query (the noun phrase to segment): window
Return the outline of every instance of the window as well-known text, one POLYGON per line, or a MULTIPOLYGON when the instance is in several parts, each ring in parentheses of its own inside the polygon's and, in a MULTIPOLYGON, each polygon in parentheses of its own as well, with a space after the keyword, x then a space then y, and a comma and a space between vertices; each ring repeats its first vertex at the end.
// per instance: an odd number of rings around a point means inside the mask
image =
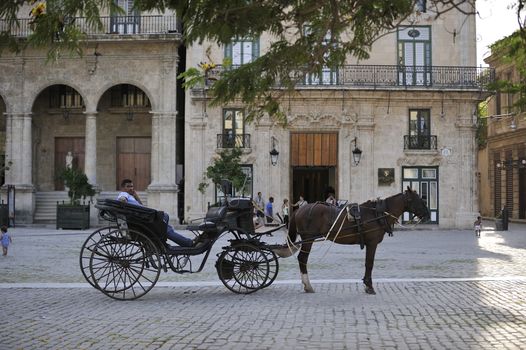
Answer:
POLYGON ((56 85, 51 87, 50 88, 50 108, 81 108, 84 106, 82 97, 77 91, 70 87, 65 85, 56 85))
POLYGON ((426 6, 426 0, 417 0, 416 3, 416 11, 421 13, 425 13, 427 9, 426 6))
MULTIPOLYGON (((330 68, 327 66, 323 66, 319 72, 308 74, 305 77, 305 85, 333 85, 337 84, 338 74, 338 70, 334 68, 330 68)), ((331 33, 326 33, 323 44, 329 45, 331 38, 331 33)), ((305 35, 308 35, 311 31, 310 26, 305 26, 304 31, 305 35)))
POLYGON ((432 148, 431 145, 430 120, 430 110, 427 109, 423 110, 409 110, 409 134, 407 148, 412 149, 428 149, 432 148))
MULTIPOLYGON (((402 167, 402 187, 404 191, 408 186, 417 192, 425 203, 430 211, 430 219, 429 223, 436 224, 438 223, 438 212, 439 190, 438 167, 402 167)), ((403 222, 406 222, 412 219, 412 215, 407 212, 403 212, 403 222)))
POLYGON ((110 91, 111 95, 111 107, 150 107, 150 102, 146 94, 139 88, 133 85, 127 84, 123 84, 112 87, 110 91))
POLYGON ((223 131, 220 144, 219 146, 222 148, 245 147, 244 120, 244 114, 243 110, 239 109, 225 109, 223 112, 223 131))
MULTIPOLYGON (((248 164, 244 165, 241 165, 242 171, 245 173, 246 179, 244 186, 240 189, 231 188, 231 193, 227 194, 227 197, 231 196, 232 197, 248 197, 252 198, 253 194, 253 168, 252 164, 248 164)), ((221 190, 221 186, 216 186, 216 200, 215 198, 216 203, 220 201, 220 199, 225 197, 225 194, 221 190)))
POLYGON ((397 32, 398 40, 398 61, 399 68, 398 80, 399 85, 431 85, 431 26, 410 26, 408 27, 400 27, 397 32))
POLYGON ((259 38, 248 38, 244 39, 233 40, 232 43, 225 45, 225 58, 230 58, 234 66, 248 63, 252 62, 255 58, 259 57, 259 38))
POLYGON ((121 34, 134 34, 140 32, 140 19, 139 12, 133 8, 134 0, 115 0, 115 4, 119 6, 124 12, 124 14, 113 14, 111 18, 111 32, 121 34))

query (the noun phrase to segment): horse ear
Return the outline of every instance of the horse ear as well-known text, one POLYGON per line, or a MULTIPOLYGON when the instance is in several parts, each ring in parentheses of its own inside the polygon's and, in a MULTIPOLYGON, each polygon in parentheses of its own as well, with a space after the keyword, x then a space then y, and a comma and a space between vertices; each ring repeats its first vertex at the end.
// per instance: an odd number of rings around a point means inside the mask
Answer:
POLYGON ((407 192, 412 192, 411 188, 408 186, 407 187, 407 192))

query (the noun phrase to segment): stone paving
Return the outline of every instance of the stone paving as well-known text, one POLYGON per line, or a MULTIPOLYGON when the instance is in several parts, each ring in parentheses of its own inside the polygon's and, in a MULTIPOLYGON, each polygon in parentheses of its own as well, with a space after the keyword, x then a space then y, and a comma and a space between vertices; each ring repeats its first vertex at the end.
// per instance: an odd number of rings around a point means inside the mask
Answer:
MULTIPOLYGON (((366 295, 359 280, 363 276, 364 253, 356 246, 341 246, 329 243, 316 244, 309 263, 310 275, 316 294, 302 292, 296 258, 281 259, 278 279, 269 287, 249 295, 237 295, 229 291, 219 282, 214 268, 215 254, 211 254, 203 273, 188 275, 163 273, 157 286, 140 300, 125 302, 112 300, 85 283, 78 267, 78 254, 82 243, 91 231, 62 231, 36 227, 11 229, 14 242, 7 257, 0 257, 0 349, 268 349, 272 348, 317 349, 521 349, 526 340, 526 225, 511 224, 509 232, 494 232, 490 222, 485 222, 482 237, 477 239, 469 230, 430 230, 396 231, 394 237, 386 237, 379 247, 373 275, 377 296, 366 295)), ((264 240, 282 242, 284 232, 264 240)), ((227 242, 217 242, 215 249, 219 250, 227 242)))

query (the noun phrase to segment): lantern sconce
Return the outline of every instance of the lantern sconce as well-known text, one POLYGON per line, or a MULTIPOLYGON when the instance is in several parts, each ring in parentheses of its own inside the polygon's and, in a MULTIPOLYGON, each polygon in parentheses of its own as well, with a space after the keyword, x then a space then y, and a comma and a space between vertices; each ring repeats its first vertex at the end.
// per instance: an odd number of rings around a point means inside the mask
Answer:
POLYGON ((362 150, 361 149, 357 147, 357 137, 353 137, 355 138, 350 142, 353 142, 354 144, 354 148, 352 151, 353 162, 356 167, 359 163, 361 159, 362 154, 362 150))
POLYGON ((279 152, 276 149, 276 139, 273 135, 271 138, 271 145, 272 147, 269 153, 270 153, 270 157, 271 163, 275 167, 278 161, 279 152))

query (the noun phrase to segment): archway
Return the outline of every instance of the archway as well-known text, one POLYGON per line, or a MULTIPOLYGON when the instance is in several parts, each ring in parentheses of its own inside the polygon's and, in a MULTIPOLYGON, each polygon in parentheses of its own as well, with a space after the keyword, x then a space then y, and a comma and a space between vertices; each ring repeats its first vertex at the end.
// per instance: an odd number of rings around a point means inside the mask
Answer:
POLYGON ((33 182, 38 191, 64 190, 64 183, 58 179, 58 174, 65 168, 68 152, 73 157, 71 161, 74 167, 84 170, 85 145, 84 135, 85 131, 84 101, 81 94, 73 87, 63 84, 56 84, 47 87, 40 92, 33 103, 32 110, 33 171, 33 182))
POLYGON ((151 117, 151 102, 146 92, 137 86, 130 84, 119 84, 111 87, 103 93, 98 103, 97 132, 98 185, 105 191, 119 190, 121 179, 130 178, 134 182, 137 192, 146 190, 151 181, 151 132, 152 128, 151 117))

